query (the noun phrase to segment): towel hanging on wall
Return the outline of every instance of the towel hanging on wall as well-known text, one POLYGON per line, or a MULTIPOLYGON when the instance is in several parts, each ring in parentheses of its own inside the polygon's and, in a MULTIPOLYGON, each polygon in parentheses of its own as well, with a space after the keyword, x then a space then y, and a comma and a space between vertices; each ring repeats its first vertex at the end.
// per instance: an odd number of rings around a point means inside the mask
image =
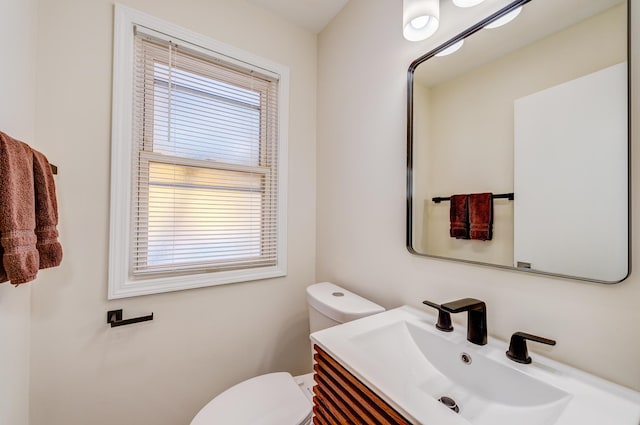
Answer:
POLYGON ((479 193, 475 194, 463 194, 453 195, 446 199, 450 201, 450 236, 457 239, 467 239, 488 241, 492 239, 493 209, 493 199, 495 196, 491 193, 479 193))
POLYGON ((452 195, 450 198, 450 236, 457 239, 469 239, 469 222, 468 201, 469 199, 467 195, 452 195))
POLYGON ((470 238, 474 240, 482 240, 486 241, 492 239, 493 209, 493 197, 492 193, 469 194, 469 230, 470 238))
POLYGON ((32 149, 26 144, 0 132, 0 207, 0 255, 2 259, 0 266, 0 283, 8 281, 16 285, 28 282, 36 278, 38 270, 60 265, 62 258, 62 248, 57 239, 58 214, 54 180, 49 162, 43 154, 32 149))

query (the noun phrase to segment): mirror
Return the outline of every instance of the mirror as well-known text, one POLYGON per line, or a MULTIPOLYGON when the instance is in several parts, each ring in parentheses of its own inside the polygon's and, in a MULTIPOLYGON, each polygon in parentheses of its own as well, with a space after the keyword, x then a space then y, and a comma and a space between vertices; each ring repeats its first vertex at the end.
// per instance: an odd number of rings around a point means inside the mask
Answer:
POLYGON ((628 7, 627 0, 517 0, 412 63, 408 72, 407 248, 414 254, 604 283, 620 282, 629 274, 629 172, 628 7), (485 26, 519 9, 519 15, 507 24, 490 30, 485 26), (442 52, 464 39, 463 47, 448 56, 442 52))

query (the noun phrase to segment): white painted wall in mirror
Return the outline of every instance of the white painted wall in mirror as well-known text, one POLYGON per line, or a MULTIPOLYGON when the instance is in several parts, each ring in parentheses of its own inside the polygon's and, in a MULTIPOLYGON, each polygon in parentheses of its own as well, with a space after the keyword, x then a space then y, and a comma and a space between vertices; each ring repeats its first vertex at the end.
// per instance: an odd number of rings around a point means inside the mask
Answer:
POLYGON ((519 99, 514 102, 514 190, 517 195, 514 205, 514 267, 519 262, 529 263, 533 269, 560 274, 585 277, 607 282, 617 282, 626 277, 628 262, 627 253, 628 211, 626 179, 628 174, 627 159, 627 62, 619 64, 519 99))

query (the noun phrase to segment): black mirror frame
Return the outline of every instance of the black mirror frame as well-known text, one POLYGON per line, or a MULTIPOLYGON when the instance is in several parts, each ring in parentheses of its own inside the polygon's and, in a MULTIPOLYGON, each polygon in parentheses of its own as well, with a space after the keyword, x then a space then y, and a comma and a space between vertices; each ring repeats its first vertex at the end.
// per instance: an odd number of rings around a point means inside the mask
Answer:
POLYGON ((409 67, 407 77, 407 139, 406 146, 407 150, 406 197, 406 248, 411 254, 419 256, 491 267, 501 269, 562 278, 605 284, 617 284, 628 278, 632 269, 632 240, 631 236, 632 226, 631 201, 631 134, 632 107, 631 72, 631 0, 627 0, 627 133, 627 192, 628 206, 627 227, 628 231, 627 244, 627 273, 622 279, 613 282, 528 269, 522 269, 510 266, 425 254, 417 252, 413 247, 413 229, 412 225, 413 193, 413 97, 414 75, 415 71, 418 66, 438 53, 479 31, 492 22, 533 0, 516 0, 503 8, 483 19, 451 39, 413 61, 409 67))

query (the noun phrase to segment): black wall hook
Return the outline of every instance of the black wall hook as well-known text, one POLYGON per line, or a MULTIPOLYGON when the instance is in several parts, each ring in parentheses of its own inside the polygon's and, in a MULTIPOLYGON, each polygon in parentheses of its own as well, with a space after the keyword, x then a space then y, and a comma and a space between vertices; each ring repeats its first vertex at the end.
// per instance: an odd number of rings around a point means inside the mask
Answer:
POLYGON ((132 324, 147 321, 153 320, 154 313, 151 313, 150 315, 133 318, 123 320, 123 309, 114 310, 108 311, 107 316, 107 323, 114 327, 132 324))

